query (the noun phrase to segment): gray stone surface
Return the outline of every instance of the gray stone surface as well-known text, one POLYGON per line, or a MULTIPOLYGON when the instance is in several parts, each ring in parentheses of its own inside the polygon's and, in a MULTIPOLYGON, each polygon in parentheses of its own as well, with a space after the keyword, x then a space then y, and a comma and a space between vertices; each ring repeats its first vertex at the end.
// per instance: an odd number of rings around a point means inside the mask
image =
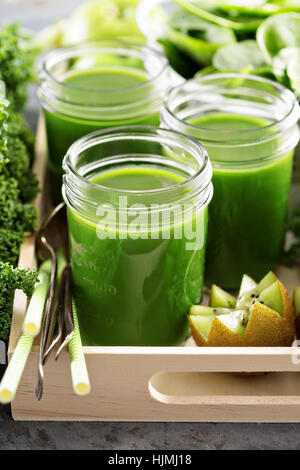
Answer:
MULTIPOLYGON (((226 449, 300 449, 300 424, 235 424, 213 423, 113 423, 105 422, 101 423, 27 422, 14 422, 11 417, 9 407, 0 406, 0 449, 106 449, 110 450, 121 449, 129 449, 133 450, 142 449, 158 450, 175 449, 213 449, 217 450, 226 449)), ((77 5, 82 2, 78 0, 0 0, 1 12, 0 22, 17 21, 21 22, 24 26, 37 30, 50 22, 67 14, 77 5)), ((34 87, 30 92, 30 98, 26 114, 32 126, 35 127, 39 109, 34 87)))

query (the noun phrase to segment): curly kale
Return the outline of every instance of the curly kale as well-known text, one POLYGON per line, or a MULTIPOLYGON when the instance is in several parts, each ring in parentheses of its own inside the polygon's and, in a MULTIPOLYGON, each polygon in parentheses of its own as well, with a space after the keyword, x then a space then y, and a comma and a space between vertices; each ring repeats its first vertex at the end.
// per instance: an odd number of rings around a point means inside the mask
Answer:
POLYGON ((4 152, 6 149, 6 138, 7 120, 8 116, 7 109, 8 103, 5 97, 5 87, 4 83, 0 81, 0 171, 2 170, 5 165, 7 160, 4 154, 4 152))
POLYGON ((27 149, 23 141, 18 137, 14 137, 7 135, 6 151, 4 153, 7 157, 7 162, 6 169, 9 175, 13 175, 14 179, 17 181, 21 200, 25 202, 32 201, 38 192, 38 182, 36 176, 31 169, 31 159, 27 149))
POLYGON ((25 293, 27 297, 31 297, 37 279, 37 275, 36 271, 31 271, 28 269, 22 269, 14 268, 8 263, 0 262, 0 287, 1 285, 0 294, 0 340, 7 340, 9 337, 11 322, 15 289, 20 289, 25 293))
MULTIPOLYGON (((36 177, 31 168, 33 158, 34 144, 34 135, 24 118, 21 114, 13 112, 9 107, 8 116, 6 122, 6 132, 5 130, 6 140, 5 148, 3 151, 3 156, 6 161, 6 171, 9 176, 13 176, 18 182, 21 200, 28 203, 34 199, 38 192, 38 182, 36 177)), ((0 163, 0 171, 1 169, 1 161, 0 163)))
MULTIPOLYGON (((10 150, 12 151, 13 165, 15 165, 17 158, 24 162, 23 165, 24 174, 28 173, 27 169, 32 163, 34 144, 34 136, 23 116, 16 111, 23 109, 26 99, 28 82, 33 81, 33 63, 36 52, 29 47, 30 43, 30 38, 25 36, 18 24, 12 24, 4 27, 0 30, 0 131, 1 135, 0 142, 0 152, 4 152, 1 158, 0 165, 0 171, 5 158, 10 159, 10 150), (19 140, 25 145, 26 149, 21 145, 19 140), (6 149, 7 145, 7 139, 10 147, 6 149)), ((30 185, 32 182, 31 176, 29 177, 30 185)), ((17 170, 20 171, 20 163, 17 170)), ((25 196, 23 200, 29 200, 25 196)), ((26 182, 26 177, 23 186, 26 182)))
MULTIPOLYGON (((21 244, 25 241, 25 236, 23 232, 17 231, 13 231, 9 229, 1 227, 0 230, 0 259, 14 266, 17 264, 21 244)), ((0 292, 1 290, 1 284, 0 286, 0 292)))
POLYGON ((33 80, 33 64, 35 53, 32 49, 29 48, 29 43, 28 39, 17 24, 11 24, 4 27, 0 32, 0 79, 4 81, 6 85, 6 95, 13 110, 22 110, 26 102, 27 94, 26 85, 33 80))
POLYGON ((26 98, 26 85, 32 78, 32 69, 33 55, 27 47, 26 41, 17 25, 13 25, 3 28, 0 32, 0 339, 7 340, 9 336, 14 296, 15 289, 22 289, 27 296, 31 296, 37 277, 36 272, 16 268, 21 245, 25 239, 26 232, 33 232, 36 225, 37 215, 36 209, 27 202, 32 200, 38 191, 36 178, 31 169, 34 141, 33 135, 23 117, 16 112, 24 106, 26 98))
POLYGON ((18 185, 18 181, 14 178, 10 177, 9 178, 5 172, 0 175, 0 260, 6 262, 10 262, 15 266, 20 248, 20 247, 25 238, 24 233, 27 232, 33 232, 36 225, 37 215, 36 209, 31 204, 24 204, 20 198, 20 193, 18 185))
POLYGON ((28 132, 25 125, 21 126, 22 120, 14 118, 8 114, 11 109, 8 102, 4 96, 4 89, 0 83, 0 261, 5 262, 10 262, 12 265, 16 265, 21 244, 24 241, 26 232, 33 232, 36 224, 37 216, 37 212, 35 208, 27 202, 33 198, 37 191, 37 184, 36 179, 30 168, 30 157, 26 145, 17 134, 21 135, 28 132), (16 126, 12 125, 16 121, 16 126))
POLYGON ((4 226, 16 231, 32 232, 35 226, 36 218, 36 212, 33 206, 29 204, 25 204, 20 200, 19 195, 18 181, 12 177, 8 177, 5 173, 0 175, 0 227, 4 226))
POLYGON ((34 145, 35 139, 34 134, 27 123, 22 114, 10 111, 7 121, 7 129, 6 131, 8 136, 18 138, 24 143, 29 154, 31 160, 32 160, 34 149, 34 145))

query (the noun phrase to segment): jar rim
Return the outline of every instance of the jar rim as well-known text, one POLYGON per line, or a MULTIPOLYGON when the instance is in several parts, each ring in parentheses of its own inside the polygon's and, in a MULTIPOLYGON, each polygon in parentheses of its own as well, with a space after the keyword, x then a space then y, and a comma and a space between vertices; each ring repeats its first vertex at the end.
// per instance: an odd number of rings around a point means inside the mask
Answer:
POLYGON ((57 85, 63 87, 67 90, 76 90, 84 92, 114 93, 137 89, 154 84, 169 67, 169 63, 166 57, 159 51, 145 44, 141 43, 118 39, 104 39, 102 40, 84 42, 76 45, 63 47, 52 50, 42 58, 40 66, 41 71, 39 75, 41 80, 46 79, 53 82, 57 85), (78 53, 90 48, 100 51, 109 51, 121 49, 126 50, 135 50, 143 53, 143 50, 150 52, 153 56, 160 59, 162 63, 160 70, 152 77, 136 85, 117 88, 106 89, 102 88, 90 88, 75 86, 55 78, 49 70, 48 64, 51 60, 56 63, 72 57, 74 53, 78 53))
MULTIPOLYGON (((162 111, 162 117, 164 114, 174 122, 180 123, 185 129, 203 130, 204 131, 212 136, 216 135, 220 135, 220 130, 197 125, 189 123, 181 119, 170 109, 169 102, 178 92, 182 91, 191 84, 199 85, 199 86, 213 80, 236 79, 250 80, 253 82, 260 82, 263 84, 271 86, 282 95, 286 98, 286 102, 289 106, 289 108, 284 116, 278 120, 264 126, 255 127, 250 129, 222 129, 222 134, 229 135, 238 135, 253 134, 258 131, 262 131, 277 127, 283 130, 296 124, 300 117, 300 109, 297 98, 293 92, 279 83, 273 81, 259 76, 239 73, 222 73, 218 74, 211 74, 200 77, 196 77, 186 81, 184 83, 172 88, 164 100, 162 111)), ((211 142, 221 142, 218 139, 214 140, 212 138, 211 142)))
MULTIPOLYGON (((152 126, 132 125, 130 126, 110 127, 105 129, 101 129, 91 133, 74 142, 70 147, 63 161, 63 168, 66 173, 69 172, 83 183, 107 193, 113 191, 120 195, 131 195, 136 196, 141 195, 148 196, 158 194, 164 194, 177 189, 181 189, 193 182, 201 184, 200 191, 204 190, 210 183, 212 178, 212 166, 207 152, 204 146, 195 139, 176 131, 152 126), (71 155, 78 155, 84 151, 96 145, 109 141, 127 137, 133 139, 141 138, 146 139, 150 137, 154 138, 160 136, 162 141, 164 137, 174 144, 174 136, 186 143, 186 149, 189 144, 189 151, 196 159, 199 164, 202 159, 200 167, 195 173, 184 180, 178 183, 168 186, 162 188, 145 190, 125 190, 107 187, 92 181, 79 173, 74 167, 71 160, 71 155), (202 185, 200 182, 201 177, 203 177, 202 185)), ((110 161, 110 158, 98 159, 104 163, 110 161)))

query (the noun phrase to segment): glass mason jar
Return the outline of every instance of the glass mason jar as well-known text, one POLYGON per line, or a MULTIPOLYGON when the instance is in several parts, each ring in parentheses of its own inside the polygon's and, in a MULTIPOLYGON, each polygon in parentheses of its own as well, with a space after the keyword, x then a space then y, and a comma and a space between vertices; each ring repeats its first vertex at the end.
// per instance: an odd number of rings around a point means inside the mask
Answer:
POLYGON ((118 40, 104 40, 99 42, 82 44, 76 46, 57 49, 47 54, 41 62, 40 83, 38 94, 45 116, 49 156, 48 160, 54 200, 58 201, 61 197, 62 160, 71 144, 79 138, 100 128, 122 125, 133 124, 157 125, 159 121, 159 109, 163 98, 172 83, 178 82, 178 76, 170 67, 166 58, 158 52, 144 45, 131 43, 118 40))
POLYGON ((203 288, 204 265, 207 219, 207 208, 212 196, 212 169, 206 150, 197 142, 178 133, 149 126, 127 126, 97 131, 75 142, 68 151, 64 159, 63 196, 68 208, 68 223, 75 302, 77 306, 83 343, 87 345, 117 345, 156 346, 181 344, 188 335, 188 309, 191 304, 201 301, 203 288))
POLYGON ((299 130, 297 124, 299 117, 299 106, 293 93, 279 84, 259 77, 239 74, 216 74, 193 79, 175 88, 168 94, 161 116, 161 123, 163 127, 179 131, 198 140, 206 147, 213 166, 214 197, 210 209, 206 270, 206 283, 215 283, 227 288, 238 288, 242 274, 246 273, 258 280, 278 263, 283 244, 286 228, 287 212, 294 150, 299 140, 299 130))

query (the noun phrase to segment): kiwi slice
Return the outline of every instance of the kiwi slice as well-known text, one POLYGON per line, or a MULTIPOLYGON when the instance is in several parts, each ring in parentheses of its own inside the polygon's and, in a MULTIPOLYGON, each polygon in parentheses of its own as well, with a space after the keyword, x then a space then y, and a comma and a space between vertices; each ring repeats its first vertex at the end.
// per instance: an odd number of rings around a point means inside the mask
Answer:
POLYGON ((283 314, 283 307, 282 296, 278 279, 271 270, 258 284, 251 278, 245 274, 243 277, 241 286, 236 305, 237 308, 242 308, 251 310, 256 301, 266 305, 274 310, 282 316, 283 314))
POLYGON ((265 305, 278 313, 282 316, 283 316, 284 312, 284 308, 283 304, 282 295, 279 282, 277 279, 273 284, 270 285, 260 292, 257 301, 265 305))
POLYGON ((259 294, 264 290, 273 284, 278 280, 274 273, 271 270, 259 283, 257 286, 257 290, 259 294))
POLYGON ((236 303, 236 308, 248 308, 251 303, 251 299, 253 294, 256 294, 257 283, 250 277, 248 275, 244 275, 242 279, 242 280, 239 292, 236 303))
POLYGON ((220 307, 211 307, 199 305, 195 305, 191 306, 190 311, 189 310, 190 315, 203 315, 201 316, 221 315, 231 313, 232 309, 220 307))
POLYGON ((223 315, 218 317, 218 320, 222 323, 231 331, 241 336, 242 338, 245 334, 246 328, 248 320, 248 312, 244 310, 235 310, 237 311, 233 311, 229 314, 223 315))
POLYGON ((213 307, 234 308, 236 305, 236 300, 233 296, 214 284, 213 284, 211 289, 210 298, 210 306, 213 307))
MULTIPOLYGON (((243 276, 239 293, 236 302, 234 297, 217 286, 213 284, 210 299, 210 306, 195 305, 190 308, 189 320, 193 336, 198 345, 224 345, 239 346, 245 343, 264 345, 273 341, 283 345, 291 344, 294 332, 294 320, 290 318, 290 312, 293 308, 287 292, 273 272, 269 272, 258 284, 248 275, 243 276), (280 321, 285 322, 278 334, 278 331, 280 321), (271 330, 275 328, 276 334, 271 330), (266 327, 269 332, 266 335, 266 327), (280 315, 281 321, 276 313, 280 315), (249 331, 246 329, 249 324, 249 331), (274 340, 274 336, 279 339, 274 340)), ((295 310, 300 314, 300 286, 294 293, 295 310)))
POLYGON ((202 307, 202 309, 194 310, 192 315, 190 312, 190 321, 200 334, 206 339, 208 338, 208 335, 214 319, 218 318, 217 319, 232 332, 238 334, 243 337, 244 335, 247 324, 249 312, 245 310, 233 310, 225 308, 220 308, 202 307))
POLYGON ((204 315, 190 315, 189 320, 193 335, 198 345, 204 345, 208 343, 209 339, 209 335, 216 322, 220 322, 226 329, 227 335, 232 336, 239 335, 242 339, 245 334, 247 324, 248 312, 244 310, 231 310, 223 308, 221 309, 217 309, 211 308, 211 311, 215 310, 222 311, 222 314, 215 314, 209 315, 205 313, 204 315), (225 310, 229 313, 224 313, 225 310))
POLYGON ((195 328, 196 331, 200 332, 200 333, 206 341, 208 338, 209 333, 211 329, 212 324, 215 318, 215 315, 204 315, 206 316, 199 315, 195 315, 191 317, 190 316, 190 321, 191 325, 195 328))

